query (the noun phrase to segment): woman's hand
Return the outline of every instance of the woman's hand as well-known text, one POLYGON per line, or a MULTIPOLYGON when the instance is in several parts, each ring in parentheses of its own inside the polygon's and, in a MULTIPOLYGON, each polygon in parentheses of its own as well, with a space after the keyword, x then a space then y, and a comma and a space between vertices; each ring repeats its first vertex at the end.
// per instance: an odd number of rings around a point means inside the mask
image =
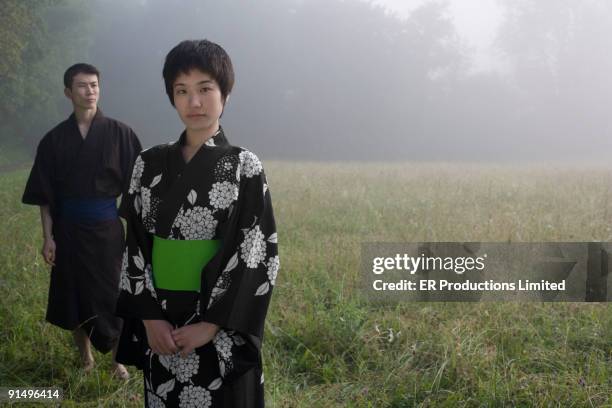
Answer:
POLYGON ((154 353, 161 355, 170 355, 180 351, 172 337, 173 326, 167 320, 143 320, 149 345, 154 353))
POLYGON ((203 346, 212 340, 220 329, 218 325, 206 322, 200 322, 198 323, 192 324, 181 327, 172 331, 172 337, 175 343, 180 349, 181 356, 185 357, 196 348, 203 346))

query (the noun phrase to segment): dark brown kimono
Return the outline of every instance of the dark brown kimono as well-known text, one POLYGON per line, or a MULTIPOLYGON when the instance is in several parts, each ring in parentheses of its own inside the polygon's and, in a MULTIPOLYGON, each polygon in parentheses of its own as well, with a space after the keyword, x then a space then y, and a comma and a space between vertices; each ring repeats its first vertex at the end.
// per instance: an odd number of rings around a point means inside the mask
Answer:
POLYGON ((183 161, 181 150, 185 134, 175 143, 155 147, 142 152, 135 162, 131 183, 121 202, 121 214, 127 220, 127 243, 123 261, 117 312, 125 321, 117 357, 120 362, 137 366, 144 371, 145 399, 147 407, 260 407, 264 405, 263 371, 260 351, 268 306, 279 267, 276 229, 268 186, 261 162, 253 152, 229 144, 220 128, 217 133, 205 143, 187 164, 183 161), (173 291, 156 288, 155 272, 152 268, 153 235, 166 239, 185 240, 222 240, 221 249, 202 270, 200 291, 173 291), (217 324, 221 329, 212 341, 192 351, 187 357, 158 355, 149 348, 142 319, 167 320, 176 327, 203 321, 217 324))
POLYGON ((52 233, 56 244, 56 260, 51 275, 46 320, 64 329, 72 330, 81 326, 88 334, 94 347, 102 352, 108 352, 116 341, 121 330, 121 321, 113 314, 118 292, 119 277, 124 239, 123 225, 118 217, 97 221, 76 221, 68 214, 62 214, 62 201, 69 199, 116 199, 129 183, 132 165, 142 146, 135 134, 127 125, 107 117, 98 109, 85 139, 81 136, 74 114, 47 133, 39 144, 34 164, 29 177, 22 200, 24 204, 49 205, 53 221, 52 233))

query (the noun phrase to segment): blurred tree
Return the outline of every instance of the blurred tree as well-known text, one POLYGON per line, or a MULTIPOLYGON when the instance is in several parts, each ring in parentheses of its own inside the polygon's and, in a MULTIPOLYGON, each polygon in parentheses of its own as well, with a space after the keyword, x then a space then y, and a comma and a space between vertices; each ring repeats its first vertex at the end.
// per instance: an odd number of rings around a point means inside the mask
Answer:
POLYGON ((44 132, 61 119, 61 104, 63 100, 63 89, 62 78, 64 70, 73 63, 87 59, 89 46, 91 42, 91 29, 92 21, 88 3, 83 0, 3 0, 0 5, 0 144, 22 145, 33 148, 44 132))
POLYGON ((612 26, 609 19, 612 14, 612 2, 600 0, 505 0, 501 2, 506 8, 506 20, 500 31, 498 44, 512 64, 514 77, 521 94, 519 118, 524 132, 533 135, 533 142, 555 139, 559 141, 554 148, 561 154, 585 154, 612 147, 612 124, 608 107, 612 105, 612 82, 609 77, 612 67, 612 58, 609 51, 612 47, 612 26), (586 136, 591 144, 582 142, 586 136))

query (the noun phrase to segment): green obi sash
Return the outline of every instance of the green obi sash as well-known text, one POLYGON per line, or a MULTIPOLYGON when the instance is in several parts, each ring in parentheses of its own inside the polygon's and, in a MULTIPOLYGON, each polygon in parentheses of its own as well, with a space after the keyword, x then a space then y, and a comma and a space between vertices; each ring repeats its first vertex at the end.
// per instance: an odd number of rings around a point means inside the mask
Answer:
POLYGON ((154 236, 152 256, 152 268, 154 284, 156 288, 181 291, 200 291, 202 269, 213 257, 217 252, 221 244, 221 240, 170 240, 154 236))

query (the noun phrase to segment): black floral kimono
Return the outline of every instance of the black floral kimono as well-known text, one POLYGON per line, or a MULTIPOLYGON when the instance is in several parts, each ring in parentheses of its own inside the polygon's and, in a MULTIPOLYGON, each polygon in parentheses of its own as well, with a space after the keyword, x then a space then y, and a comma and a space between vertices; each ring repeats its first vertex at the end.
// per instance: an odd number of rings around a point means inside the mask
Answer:
POLYGON ((229 145, 221 129, 204 144, 188 163, 184 162, 180 149, 186 137, 184 132, 177 142, 154 147, 141 153, 135 163, 130 186, 121 202, 120 213, 127 221, 127 243, 123 258, 117 314, 125 319, 117 357, 118 361, 139 367, 144 373, 146 406, 154 407, 264 407, 263 374, 260 350, 268 305, 279 267, 276 230, 268 187, 261 163, 257 156, 246 149, 229 145), (153 235, 166 239, 189 240, 220 239, 222 243, 218 252, 202 270, 200 292, 173 291, 156 288, 151 264, 153 235), (142 319, 160 319, 169 321, 176 327, 201 321, 217 324, 221 329, 212 341, 182 359, 179 354, 164 356, 153 353, 148 345, 142 319))

